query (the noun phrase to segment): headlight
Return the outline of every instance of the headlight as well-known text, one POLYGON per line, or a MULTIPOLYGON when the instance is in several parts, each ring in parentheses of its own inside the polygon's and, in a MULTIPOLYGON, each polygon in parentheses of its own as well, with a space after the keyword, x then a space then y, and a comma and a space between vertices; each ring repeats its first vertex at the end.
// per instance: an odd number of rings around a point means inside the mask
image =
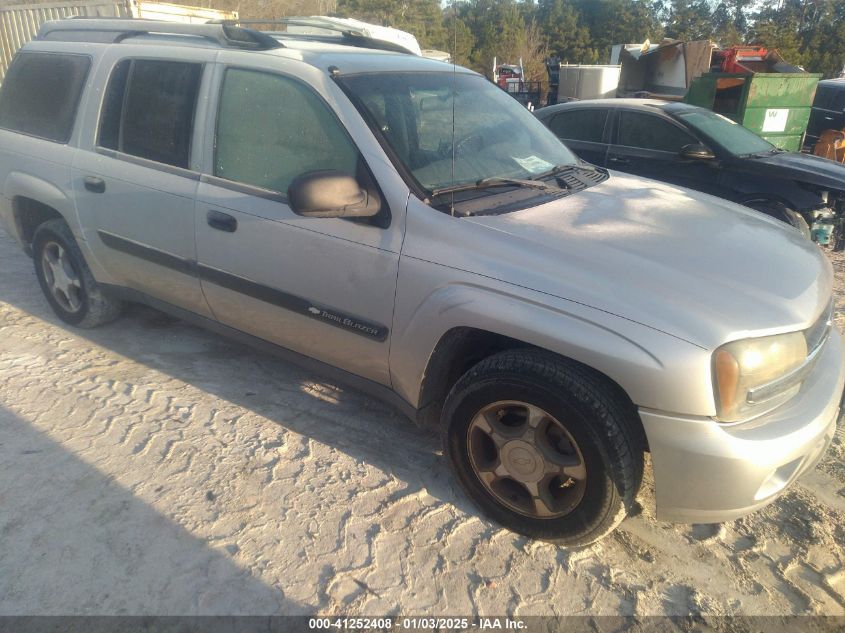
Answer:
POLYGON ((765 413, 792 397, 800 388, 800 382, 784 384, 783 389, 759 389, 783 378, 799 368, 807 360, 808 352, 806 339, 803 331, 786 334, 735 341, 718 348, 713 355, 714 376, 716 389, 717 417, 721 422, 734 422, 765 413))

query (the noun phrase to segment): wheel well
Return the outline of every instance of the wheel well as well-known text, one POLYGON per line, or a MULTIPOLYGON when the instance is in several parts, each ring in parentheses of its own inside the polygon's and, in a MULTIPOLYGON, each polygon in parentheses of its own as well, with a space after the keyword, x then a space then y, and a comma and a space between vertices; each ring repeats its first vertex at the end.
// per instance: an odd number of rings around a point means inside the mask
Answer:
MULTIPOLYGON (((499 352, 515 349, 542 349, 534 345, 495 333, 468 327, 453 328, 441 338, 430 358, 424 375, 420 398, 420 406, 417 419, 421 426, 439 425, 444 402, 452 387, 462 375, 479 362, 499 352)), ((631 411, 636 412, 636 407, 622 387, 616 382, 603 373, 589 367, 590 371, 598 375, 630 405, 631 411)), ((636 415, 636 424, 643 446, 647 448, 645 433, 638 415, 636 415)), ((579 362, 559 355, 562 360, 572 363, 579 362)))
POLYGON ((435 425, 439 424, 443 403, 451 388, 460 377, 473 366, 484 359, 500 351, 532 346, 502 335, 467 327, 459 327, 451 330, 442 336, 431 355, 424 376, 420 396, 420 404, 418 420, 422 426, 435 425))
MULTIPOLYGON (((775 194, 755 194, 753 195, 747 195, 741 199, 740 204, 747 206, 754 204, 759 206, 772 205, 776 208, 778 204, 787 209, 793 209, 793 205, 787 200, 775 194)), ((761 211, 752 205, 751 208, 755 208, 754 209, 778 219, 783 219, 765 211, 761 211)))
POLYGON ((62 215, 55 209, 45 204, 29 198, 19 196, 13 199, 13 210, 20 237, 26 249, 30 249, 35 231, 40 225, 49 220, 56 219, 62 219, 62 215))

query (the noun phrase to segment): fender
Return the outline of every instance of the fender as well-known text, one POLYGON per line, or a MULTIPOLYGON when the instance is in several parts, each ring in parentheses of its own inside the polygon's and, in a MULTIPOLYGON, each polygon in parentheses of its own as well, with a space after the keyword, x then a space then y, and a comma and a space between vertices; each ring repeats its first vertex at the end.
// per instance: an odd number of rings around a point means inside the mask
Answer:
POLYGON ((27 173, 19 171, 11 171, 3 184, 2 194, 8 201, 14 221, 9 223, 16 233, 13 237, 23 246, 23 238, 19 218, 15 215, 14 204, 15 198, 22 197, 29 198, 55 209, 68 223, 77 239, 80 239, 76 218, 74 202, 60 189, 48 181, 27 173))
POLYGON ((11 171, 3 185, 2 193, 4 202, 2 211, 5 217, 9 233, 27 253, 31 255, 30 245, 26 243, 20 221, 15 209, 15 198, 22 197, 31 199, 50 207, 60 214, 68 224, 95 279, 101 283, 113 283, 114 279, 98 260, 85 238, 78 217, 74 200, 66 195, 60 188, 45 180, 21 171, 11 171))
POLYGON ((551 351, 584 364, 602 373, 621 386, 636 405, 666 411, 681 411, 695 415, 715 415, 711 381, 709 352, 695 345, 645 326, 579 304, 527 291, 522 297, 509 290, 480 286, 469 283, 453 283, 437 288, 425 297, 405 316, 405 305, 397 305, 390 364, 393 386, 400 396, 418 406, 428 405, 421 402, 421 386, 431 357, 442 338, 455 328, 470 328, 495 334, 551 351), (690 384, 700 385, 691 394, 690 384), (655 383, 664 387, 655 390, 655 383))
POLYGON ((813 210, 824 205, 820 195, 799 185, 797 181, 789 178, 774 178, 770 176, 759 176, 753 173, 743 172, 741 168, 737 171, 727 170, 723 171, 724 185, 735 192, 735 200, 741 204, 744 200, 762 198, 778 201, 795 211, 804 212, 813 210))

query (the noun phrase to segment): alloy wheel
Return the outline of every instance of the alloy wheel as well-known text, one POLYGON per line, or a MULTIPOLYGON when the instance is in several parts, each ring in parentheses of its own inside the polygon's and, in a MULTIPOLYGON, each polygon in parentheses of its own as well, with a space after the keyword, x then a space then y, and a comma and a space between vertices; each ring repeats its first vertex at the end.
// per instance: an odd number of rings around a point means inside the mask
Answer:
POLYGON ((42 251, 42 270, 48 288, 54 298, 64 310, 75 314, 81 309, 83 301, 83 292, 80 278, 72 266, 67 250, 54 240, 46 243, 42 251))
POLYGON ((580 449, 572 436, 561 422, 539 407, 521 401, 499 401, 486 406, 476 413, 468 426, 467 441, 471 466, 484 488, 506 507, 526 516, 544 519, 556 518, 566 515, 576 508, 584 496, 587 478, 586 466, 580 449))

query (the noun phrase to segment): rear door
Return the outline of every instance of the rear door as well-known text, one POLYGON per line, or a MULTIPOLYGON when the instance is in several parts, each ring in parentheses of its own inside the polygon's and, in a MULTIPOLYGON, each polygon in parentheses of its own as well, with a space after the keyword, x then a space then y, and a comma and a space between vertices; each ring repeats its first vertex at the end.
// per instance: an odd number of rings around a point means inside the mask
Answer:
POLYGON ((607 167, 636 175, 707 192, 716 192, 719 174, 718 160, 698 160, 681 158, 680 153, 685 146, 702 143, 691 133, 669 117, 636 110, 620 109, 617 113, 613 142, 608 151, 607 167))
POLYGON ((609 110, 605 108, 595 108, 571 109, 567 108, 552 116, 547 124, 551 131, 559 138, 582 159, 598 166, 605 166, 609 137, 609 110))
POLYGON ((181 61, 143 57, 129 57, 103 60, 101 74, 108 74, 107 86, 100 109, 101 115, 86 146, 81 145, 73 163, 72 178, 77 207, 86 239, 95 257, 115 283, 205 316, 210 316, 195 273, 194 202, 200 175, 192 166, 192 156, 196 108, 206 67, 201 56, 209 56, 209 50, 185 51, 187 60, 181 61))

